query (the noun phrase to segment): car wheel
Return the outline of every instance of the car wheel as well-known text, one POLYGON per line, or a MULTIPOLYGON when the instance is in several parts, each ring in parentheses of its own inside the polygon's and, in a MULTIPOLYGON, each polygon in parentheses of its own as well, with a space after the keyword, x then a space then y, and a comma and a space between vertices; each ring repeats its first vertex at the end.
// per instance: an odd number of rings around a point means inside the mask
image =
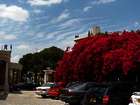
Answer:
POLYGON ((40 95, 44 98, 46 98, 46 95, 40 95))
POLYGON ((59 97, 55 97, 56 100, 59 100, 59 97))
POLYGON ((69 103, 65 103, 64 105, 71 105, 69 103))

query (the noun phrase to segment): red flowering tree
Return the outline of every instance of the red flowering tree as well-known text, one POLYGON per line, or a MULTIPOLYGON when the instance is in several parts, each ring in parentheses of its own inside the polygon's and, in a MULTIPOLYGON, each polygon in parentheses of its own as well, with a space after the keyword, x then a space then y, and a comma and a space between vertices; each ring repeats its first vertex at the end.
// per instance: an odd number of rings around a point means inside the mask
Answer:
POLYGON ((69 81, 81 80, 86 81, 101 81, 106 80, 112 78, 117 78, 123 76, 127 76, 129 71, 137 71, 140 67, 140 32, 125 32, 125 31, 121 34, 116 32, 109 34, 102 35, 90 36, 88 37, 78 41, 73 47, 71 52, 66 52, 64 55, 63 60, 59 61, 58 65, 56 69, 56 74, 55 76, 57 81, 61 81, 63 80, 68 82, 69 81))

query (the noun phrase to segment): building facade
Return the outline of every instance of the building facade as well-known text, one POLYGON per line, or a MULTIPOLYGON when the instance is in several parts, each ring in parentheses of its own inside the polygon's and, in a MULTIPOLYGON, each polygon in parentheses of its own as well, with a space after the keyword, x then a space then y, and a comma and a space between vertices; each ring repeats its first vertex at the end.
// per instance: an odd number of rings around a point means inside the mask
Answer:
POLYGON ((9 73, 8 74, 9 80, 8 78, 9 82, 8 80, 9 84, 10 85, 19 84, 17 83, 21 82, 21 77, 22 65, 17 63, 10 62, 8 67, 9 73))
POLYGON ((95 35, 97 35, 101 33, 101 28, 99 26, 95 26, 91 29, 90 30, 87 35, 88 36, 80 37, 78 36, 80 35, 76 35, 74 41, 77 42, 78 42, 85 39, 89 37, 91 37, 95 35))
POLYGON ((12 49, 10 45, 10 50, 7 49, 8 46, 6 45, 4 45, 4 49, 3 47, 0 51, 0 99, 6 99, 7 96, 9 91, 9 84, 11 84, 19 82, 20 78, 20 74, 22 69, 22 66, 20 64, 12 63, 11 62, 11 49, 12 49), (10 74, 13 73, 12 75, 10 74), (15 77, 16 79, 13 78, 15 77))
POLYGON ((0 73, 1 71, 0 76, 0 97, 1 99, 5 99, 7 97, 9 88, 8 77, 8 68, 10 61, 11 55, 11 51, 5 50, 0 50, 0 73))

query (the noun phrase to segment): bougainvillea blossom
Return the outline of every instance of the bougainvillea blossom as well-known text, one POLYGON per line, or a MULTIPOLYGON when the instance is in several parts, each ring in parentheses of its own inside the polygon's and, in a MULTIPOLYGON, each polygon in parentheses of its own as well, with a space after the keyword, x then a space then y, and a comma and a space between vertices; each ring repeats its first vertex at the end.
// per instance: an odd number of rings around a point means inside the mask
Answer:
POLYGON ((77 41, 72 49, 72 51, 68 52, 65 53, 63 59, 59 61, 58 65, 56 68, 56 72, 55 77, 57 81, 62 81, 60 80, 69 81, 75 81, 79 80, 88 81, 99 81, 101 80, 111 72, 116 70, 120 70, 121 71, 126 75, 131 70, 137 70, 138 67, 140 63, 140 33, 139 31, 135 32, 127 32, 125 31, 121 33, 117 32, 107 34, 103 34, 92 36, 87 37, 81 40, 77 41))

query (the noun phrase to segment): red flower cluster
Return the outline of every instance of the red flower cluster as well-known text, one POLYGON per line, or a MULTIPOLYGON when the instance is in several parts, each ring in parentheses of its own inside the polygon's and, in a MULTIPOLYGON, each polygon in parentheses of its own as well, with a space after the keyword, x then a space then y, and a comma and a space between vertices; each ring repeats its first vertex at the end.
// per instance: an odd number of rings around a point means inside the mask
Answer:
POLYGON ((66 81, 66 82, 78 80, 89 81, 100 81, 111 72, 116 70, 120 70, 125 74, 123 75, 127 75, 128 71, 132 70, 136 70, 140 63, 140 32, 125 32, 125 31, 121 33, 122 34, 116 32, 109 34, 92 36, 88 37, 77 42, 73 47, 71 52, 65 52, 63 59, 59 62, 56 71, 55 77, 57 81, 66 81))

